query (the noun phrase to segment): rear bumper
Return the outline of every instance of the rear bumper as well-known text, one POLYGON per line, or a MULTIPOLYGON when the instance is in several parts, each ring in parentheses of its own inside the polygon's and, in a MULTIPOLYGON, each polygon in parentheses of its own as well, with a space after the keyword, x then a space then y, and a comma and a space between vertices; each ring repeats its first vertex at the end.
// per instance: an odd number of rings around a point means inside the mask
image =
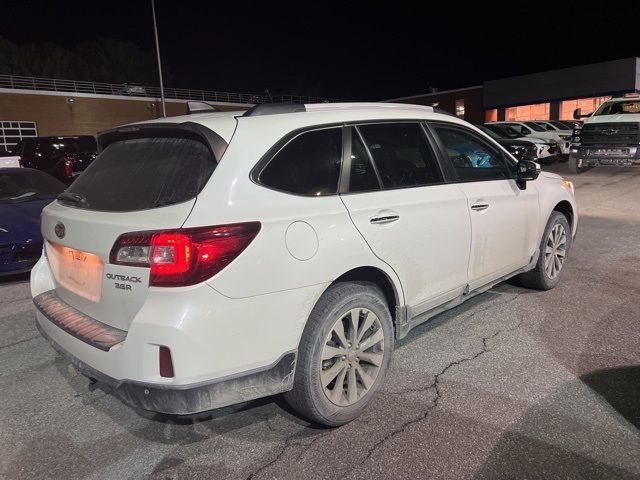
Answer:
POLYGON ((272 365, 206 382, 182 385, 168 385, 147 383, 129 380, 117 380, 91 367, 64 349, 52 339, 36 321, 37 330, 47 339, 54 349, 64 356, 84 375, 106 386, 123 401, 133 407, 166 414, 185 415, 201 412, 288 391, 292 388, 295 368, 296 352, 289 352, 285 354, 272 365))
MULTIPOLYGON (((140 408, 166 413, 181 414, 194 413, 285 391, 293 386, 293 362, 301 334, 312 307, 325 288, 324 284, 238 299, 226 297, 205 283, 191 287, 168 289, 150 288, 145 302, 126 329, 126 337, 118 343, 100 348, 90 342, 110 339, 96 334, 106 325, 91 318, 72 318, 74 314, 63 301, 61 308, 68 311, 70 318, 57 318, 39 308, 35 311, 38 329, 85 374, 111 386, 124 401, 140 408), (170 349, 175 375, 169 378, 160 376, 159 355, 161 345, 170 349)), ((47 260, 43 257, 33 269, 31 275, 31 290, 34 298, 56 289, 47 260)))

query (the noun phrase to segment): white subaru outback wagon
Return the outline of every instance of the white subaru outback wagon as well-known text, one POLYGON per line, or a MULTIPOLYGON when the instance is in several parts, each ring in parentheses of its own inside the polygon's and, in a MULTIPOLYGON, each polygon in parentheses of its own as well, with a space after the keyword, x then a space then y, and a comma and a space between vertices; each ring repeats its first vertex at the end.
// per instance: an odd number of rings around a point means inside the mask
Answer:
POLYGON ((552 173, 540 173, 537 163, 516 160, 489 137, 465 121, 425 106, 377 104, 262 105, 245 112, 206 112, 121 127, 98 135, 100 154, 90 167, 41 215, 45 252, 32 272, 31 284, 40 332, 84 374, 106 384, 130 406, 172 414, 190 414, 283 392, 294 410, 311 421, 335 427, 356 418, 371 401, 385 377, 396 340, 405 336, 413 327, 516 274, 525 286, 549 290, 559 282, 578 222, 572 183, 552 173))

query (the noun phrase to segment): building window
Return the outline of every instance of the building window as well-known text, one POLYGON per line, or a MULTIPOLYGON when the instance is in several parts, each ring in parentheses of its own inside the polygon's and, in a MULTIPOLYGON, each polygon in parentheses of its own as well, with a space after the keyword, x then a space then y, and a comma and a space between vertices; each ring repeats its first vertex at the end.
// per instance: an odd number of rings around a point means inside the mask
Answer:
POLYGON ((0 148, 10 152, 16 144, 23 138, 37 137, 36 123, 29 121, 0 121, 0 148))
POLYGON ((519 106, 507 108, 505 110, 505 121, 521 121, 544 120, 550 120, 550 103, 542 103, 540 104, 536 104, 519 106))
POLYGON ((581 108, 582 116, 593 112, 604 102, 612 98, 611 96, 601 96, 599 97, 595 97, 563 101, 560 103, 560 120, 572 120, 574 109, 581 108))
POLYGON ((457 99, 455 102, 455 110, 456 116, 460 118, 464 118, 465 114, 465 104, 464 99, 457 99))
POLYGON ((498 110, 496 109, 485 110, 485 122, 494 122, 498 121, 498 110))

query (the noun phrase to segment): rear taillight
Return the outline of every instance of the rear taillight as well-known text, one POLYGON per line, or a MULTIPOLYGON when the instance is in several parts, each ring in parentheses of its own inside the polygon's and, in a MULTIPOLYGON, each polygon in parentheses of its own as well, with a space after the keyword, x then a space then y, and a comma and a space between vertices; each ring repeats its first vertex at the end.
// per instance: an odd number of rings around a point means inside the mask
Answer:
POLYGON ((117 240, 110 254, 110 263, 129 266, 150 267, 150 285, 166 287, 185 286, 197 284, 213 276, 234 260, 251 242, 260 230, 260 222, 243 223, 208 227, 201 227, 162 231, 136 232, 123 234, 117 240))
POLYGON ((22 157, 19 157, 18 160, 19 166, 20 168, 24 167, 24 163, 22 157))
POLYGON ((63 175, 68 178, 72 178, 73 174, 73 163, 71 159, 67 156, 65 155, 63 158, 63 175))

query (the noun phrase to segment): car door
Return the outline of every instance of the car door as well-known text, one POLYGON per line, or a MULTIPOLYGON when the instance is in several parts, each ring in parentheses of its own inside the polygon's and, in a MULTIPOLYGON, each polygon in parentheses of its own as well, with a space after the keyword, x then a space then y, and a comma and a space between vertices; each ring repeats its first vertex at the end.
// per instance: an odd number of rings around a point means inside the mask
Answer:
POLYGON ((539 213, 538 192, 534 182, 529 182, 524 189, 520 188, 515 179, 516 173, 515 164, 499 147, 470 128, 449 123, 430 123, 451 176, 466 196, 472 225, 472 239, 468 274, 470 291, 518 270, 529 263, 538 245, 537 229, 539 213))
POLYGON ((471 231, 466 197, 455 184, 446 184, 432 144, 424 127, 418 122, 376 123, 353 126, 347 137, 343 173, 343 191, 341 197, 355 225, 376 256, 391 266, 400 278, 410 318, 460 295, 466 287, 471 231))

